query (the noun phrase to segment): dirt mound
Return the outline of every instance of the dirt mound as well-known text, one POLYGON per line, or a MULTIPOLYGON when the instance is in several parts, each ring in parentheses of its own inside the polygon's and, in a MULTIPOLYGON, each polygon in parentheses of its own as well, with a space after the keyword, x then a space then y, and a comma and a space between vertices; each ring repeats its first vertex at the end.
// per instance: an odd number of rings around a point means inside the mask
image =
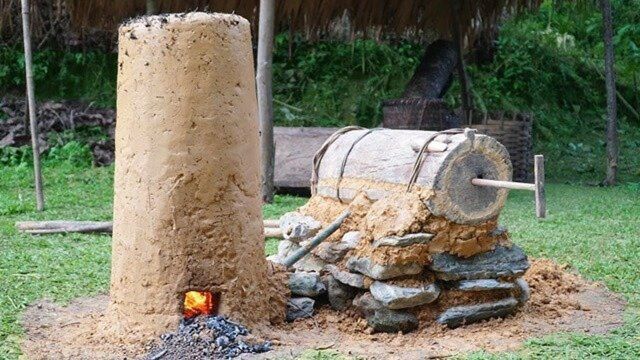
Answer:
MULTIPOLYGON (((493 352, 518 349, 525 339, 537 337, 556 332, 583 332, 593 334, 607 333, 623 324, 624 301, 601 284, 590 282, 548 259, 532 259, 531 267, 524 277, 531 287, 531 298, 520 312, 505 319, 496 319, 452 329, 431 323, 410 334, 371 334, 364 319, 358 318, 354 311, 337 312, 323 305, 314 317, 269 329, 254 329, 255 333, 274 341, 275 350, 256 357, 265 359, 280 358, 293 358, 308 349, 323 349, 330 348, 348 354, 365 356, 369 359, 423 359, 431 356, 438 357, 482 349, 493 352)), ((145 353, 153 344, 119 344, 105 343, 98 338, 100 320, 108 302, 108 296, 79 299, 65 308, 46 301, 31 306, 24 314, 23 321, 26 333, 22 349, 29 359, 110 359, 135 358, 145 353)))

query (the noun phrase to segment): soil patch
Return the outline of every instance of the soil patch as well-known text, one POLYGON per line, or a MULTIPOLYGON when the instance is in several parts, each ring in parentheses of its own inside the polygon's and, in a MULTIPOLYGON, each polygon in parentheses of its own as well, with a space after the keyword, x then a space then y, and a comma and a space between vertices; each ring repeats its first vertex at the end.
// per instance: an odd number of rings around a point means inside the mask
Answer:
MULTIPOLYGON (((496 319, 454 329, 432 324, 426 324, 416 332, 408 334, 371 334, 364 319, 358 318, 353 311, 337 312, 326 306, 319 308, 315 317, 267 329, 254 329, 254 333, 271 340, 275 346, 273 351, 259 355, 244 355, 240 357, 265 359, 282 358, 293 358, 309 349, 333 349, 348 355, 359 356, 369 359, 422 359, 430 357, 439 357, 482 349, 492 352, 512 350, 519 348, 524 340, 556 332, 578 332, 594 334, 603 334, 623 325, 624 301, 617 295, 610 292, 602 284, 590 282, 569 271, 564 267, 545 259, 532 259, 531 267, 524 277, 531 287, 531 298, 518 313, 505 319, 496 319)), ((29 359, 107 359, 142 358, 153 344, 117 344, 100 341, 101 322, 109 297, 102 295, 96 297, 79 299, 64 308, 45 300, 33 305, 24 313, 23 322, 26 332, 22 349, 29 359)))

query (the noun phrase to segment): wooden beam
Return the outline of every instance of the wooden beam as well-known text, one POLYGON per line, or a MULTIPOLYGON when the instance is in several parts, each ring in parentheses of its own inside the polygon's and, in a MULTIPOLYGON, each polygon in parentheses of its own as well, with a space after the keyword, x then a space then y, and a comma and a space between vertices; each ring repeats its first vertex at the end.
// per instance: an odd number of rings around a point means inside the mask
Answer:
POLYGON ((272 66, 274 39, 275 5, 274 0, 260 0, 259 15, 257 66, 257 73, 256 78, 260 129, 261 149, 262 171, 262 192, 263 200, 269 203, 273 201, 274 191, 274 170, 275 146, 273 138, 273 105, 272 82, 272 66))
POLYGON ((38 211, 43 211, 45 204, 42 183, 42 179, 38 138, 38 134, 34 88, 31 42, 30 35, 30 17, 29 0, 21 0, 22 12, 22 18, 23 36, 26 78, 27 98, 29 119, 31 138, 33 153, 33 159, 35 186, 36 206, 38 211))

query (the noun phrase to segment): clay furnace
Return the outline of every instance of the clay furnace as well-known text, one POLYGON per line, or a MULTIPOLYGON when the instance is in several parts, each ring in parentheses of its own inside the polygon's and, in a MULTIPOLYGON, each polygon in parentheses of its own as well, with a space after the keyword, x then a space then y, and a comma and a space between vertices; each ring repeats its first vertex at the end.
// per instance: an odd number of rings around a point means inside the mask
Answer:
POLYGON ((119 34, 115 184, 113 248, 109 316, 116 333, 122 337, 151 337, 176 327, 185 314, 186 294, 192 290, 205 301, 206 311, 227 316, 250 326, 284 317, 282 292, 270 289, 268 267, 264 255, 259 175, 259 140, 256 97, 249 23, 237 15, 190 13, 164 16, 141 17, 121 26, 119 34))

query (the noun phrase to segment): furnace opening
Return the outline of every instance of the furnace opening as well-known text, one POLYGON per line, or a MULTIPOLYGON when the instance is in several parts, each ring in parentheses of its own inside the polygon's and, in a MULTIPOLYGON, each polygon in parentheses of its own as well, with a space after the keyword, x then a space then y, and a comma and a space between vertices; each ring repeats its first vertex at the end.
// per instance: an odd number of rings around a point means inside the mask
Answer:
POLYGON ((219 301, 219 295, 208 291, 189 291, 185 293, 183 308, 183 314, 185 319, 189 319, 201 315, 216 315, 219 301))

